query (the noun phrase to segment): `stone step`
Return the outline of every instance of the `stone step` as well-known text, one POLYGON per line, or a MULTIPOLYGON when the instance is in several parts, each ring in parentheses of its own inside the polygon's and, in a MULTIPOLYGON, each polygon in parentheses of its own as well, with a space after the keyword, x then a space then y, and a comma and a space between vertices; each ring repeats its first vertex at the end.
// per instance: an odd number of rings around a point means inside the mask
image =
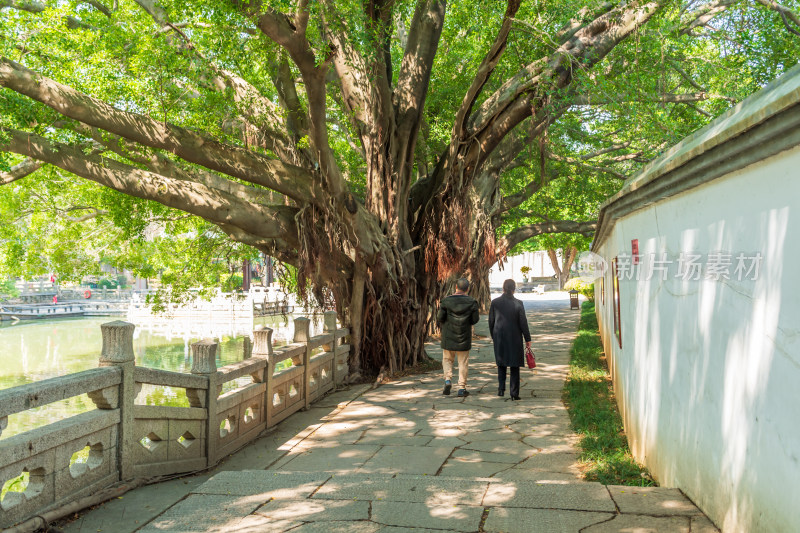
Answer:
POLYGON ((571 531, 608 532, 644 527, 651 531, 678 532, 717 531, 701 512, 676 489, 607 487, 598 483, 543 482, 417 475, 359 474, 332 475, 327 473, 292 472, 268 470, 221 471, 196 489, 187 497, 140 530, 144 532, 167 531, 337 531, 403 531, 395 528, 416 528, 455 531, 518 532, 541 531, 571 531))

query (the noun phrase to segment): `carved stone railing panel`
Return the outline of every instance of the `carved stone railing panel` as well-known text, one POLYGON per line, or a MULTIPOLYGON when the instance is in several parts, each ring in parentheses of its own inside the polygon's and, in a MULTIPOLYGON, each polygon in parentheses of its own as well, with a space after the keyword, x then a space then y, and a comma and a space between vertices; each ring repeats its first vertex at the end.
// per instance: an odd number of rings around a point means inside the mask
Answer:
POLYGON ((118 481, 117 449, 117 426, 115 425, 88 435, 75 439, 60 446, 55 449, 55 495, 56 501, 66 501, 70 499, 86 496, 99 489, 118 481), (85 462, 70 463, 75 453, 83 451, 87 446, 90 450, 85 462))
POLYGON ((121 380, 121 373, 118 368, 111 367, 107 368, 97 368, 59 377, 51 378, 7 389, 0 390, 0 418, 73 397, 120 384, 121 380))
POLYGON ((55 450, 51 449, 35 456, 0 467, 0 483, 4 484, 9 480, 17 477, 26 472, 29 474, 28 484, 24 492, 7 492, 0 503, 0 526, 4 527, 12 525, 55 504, 55 450))
POLYGON ((202 469, 206 466, 206 413, 204 409, 157 406, 137 406, 134 433, 139 436, 137 440, 135 469, 137 476, 148 477, 202 469))
POLYGON ((104 450, 103 454, 108 470, 102 469, 76 483, 70 485, 74 491, 86 494, 102 486, 106 486, 118 480, 116 444, 118 438, 117 427, 120 420, 119 409, 102 411, 98 410, 83 413, 4 439, 0 443, 0 485, 24 472, 29 472, 28 486, 24 493, 8 492, 0 503, 0 527, 7 527, 34 514, 61 505, 74 498, 74 494, 63 489, 66 476, 70 475, 70 459, 74 452, 88 445, 103 443, 104 450))
POLYGON ((229 410, 236 407, 242 403, 246 402, 252 397, 264 394, 266 388, 264 383, 254 383, 244 387, 224 394, 219 397, 217 403, 218 413, 229 410))
POLYGON ((217 343, 209 340, 193 344, 193 365, 191 374, 135 367, 132 344, 134 325, 118 321, 102 325, 103 341, 100 368, 0 391, 0 435, 7 426, 9 415, 86 393, 98 408, 0 441, 0 485, 26 471, 30 477, 25 493, 8 492, 0 504, 0 527, 5 527, 97 491, 120 480, 190 472, 214 465, 293 413, 306 407, 347 378, 350 347, 346 342, 349 335, 347 328, 336 328, 336 313, 326 313, 323 334, 310 338, 308 318, 296 318, 294 343, 273 351, 270 328, 253 331, 253 345, 243 348, 243 361, 217 369, 215 362, 217 343), (144 384, 185 389, 190 407, 135 405, 136 393, 144 384), (224 383, 250 376, 249 383, 220 395, 224 383), (278 372, 274 371, 289 359, 293 365, 278 372), (78 452, 85 458, 75 463, 78 452))

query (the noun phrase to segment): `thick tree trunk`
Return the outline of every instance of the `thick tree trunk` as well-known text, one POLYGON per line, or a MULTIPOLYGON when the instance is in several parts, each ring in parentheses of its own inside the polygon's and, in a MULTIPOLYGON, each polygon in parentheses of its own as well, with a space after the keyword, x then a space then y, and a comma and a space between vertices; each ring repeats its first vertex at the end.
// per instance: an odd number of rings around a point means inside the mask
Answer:
POLYGON ((569 247, 566 249, 562 250, 562 261, 560 265, 559 264, 556 250, 548 248, 547 253, 559 282, 559 289, 563 289, 570 276, 570 270, 575 258, 577 254, 577 248, 573 247, 569 247))
POLYGON ((382 371, 394 374, 429 359, 423 348, 428 335, 428 323, 430 310, 435 308, 424 293, 426 288, 413 280, 402 281, 398 284, 391 283, 377 284, 366 279, 360 295, 354 292, 351 306, 350 319, 353 348, 350 362, 351 370, 355 372, 360 371, 370 375, 376 375, 382 371))

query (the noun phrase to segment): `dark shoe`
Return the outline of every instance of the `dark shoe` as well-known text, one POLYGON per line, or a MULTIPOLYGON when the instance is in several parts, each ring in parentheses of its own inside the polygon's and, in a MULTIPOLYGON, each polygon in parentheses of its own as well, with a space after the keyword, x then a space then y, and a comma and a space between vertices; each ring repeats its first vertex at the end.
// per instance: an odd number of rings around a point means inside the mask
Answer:
POLYGON ((464 397, 469 396, 470 392, 465 389, 459 389, 458 392, 457 396, 460 397, 464 397))
POLYGON ((505 393, 504 389, 498 389, 497 396, 502 397, 503 397, 505 393))
POLYGON ((451 384, 450 380, 446 380, 445 383, 443 391, 443 395, 450 395, 451 391, 451 384))
POLYGON ((522 399, 518 396, 511 396, 511 399, 515 401, 518 401, 522 399))

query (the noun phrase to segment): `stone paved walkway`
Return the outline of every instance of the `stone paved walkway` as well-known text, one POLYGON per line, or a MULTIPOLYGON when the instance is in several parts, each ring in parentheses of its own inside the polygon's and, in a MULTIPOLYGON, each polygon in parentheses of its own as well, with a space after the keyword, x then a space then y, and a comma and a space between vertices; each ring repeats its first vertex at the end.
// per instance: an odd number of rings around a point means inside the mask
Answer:
MULTIPOLYGON (((523 368, 520 403, 496 396, 496 372, 490 339, 476 339, 470 361, 469 398, 442 397, 442 378, 437 374, 418 375, 371 390, 364 386, 334 393, 306 412, 294 415, 270 434, 231 457, 211 474, 145 487, 92 511, 66 527, 69 533, 106 531, 177 532, 397 532, 453 531, 478 532, 712 532, 718 529, 676 489, 607 486, 582 481, 577 465, 578 453, 565 408, 560 399, 579 313, 568 309, 568 301, 556 292, 548 297, 531 297, 526 303, 539 365, 538 374, 523 368)), ((485 317, 476 327, 476 334, 488 335, 485 317)), ((432 344, 428 353, 440 359, 442 351, 432 344)))

